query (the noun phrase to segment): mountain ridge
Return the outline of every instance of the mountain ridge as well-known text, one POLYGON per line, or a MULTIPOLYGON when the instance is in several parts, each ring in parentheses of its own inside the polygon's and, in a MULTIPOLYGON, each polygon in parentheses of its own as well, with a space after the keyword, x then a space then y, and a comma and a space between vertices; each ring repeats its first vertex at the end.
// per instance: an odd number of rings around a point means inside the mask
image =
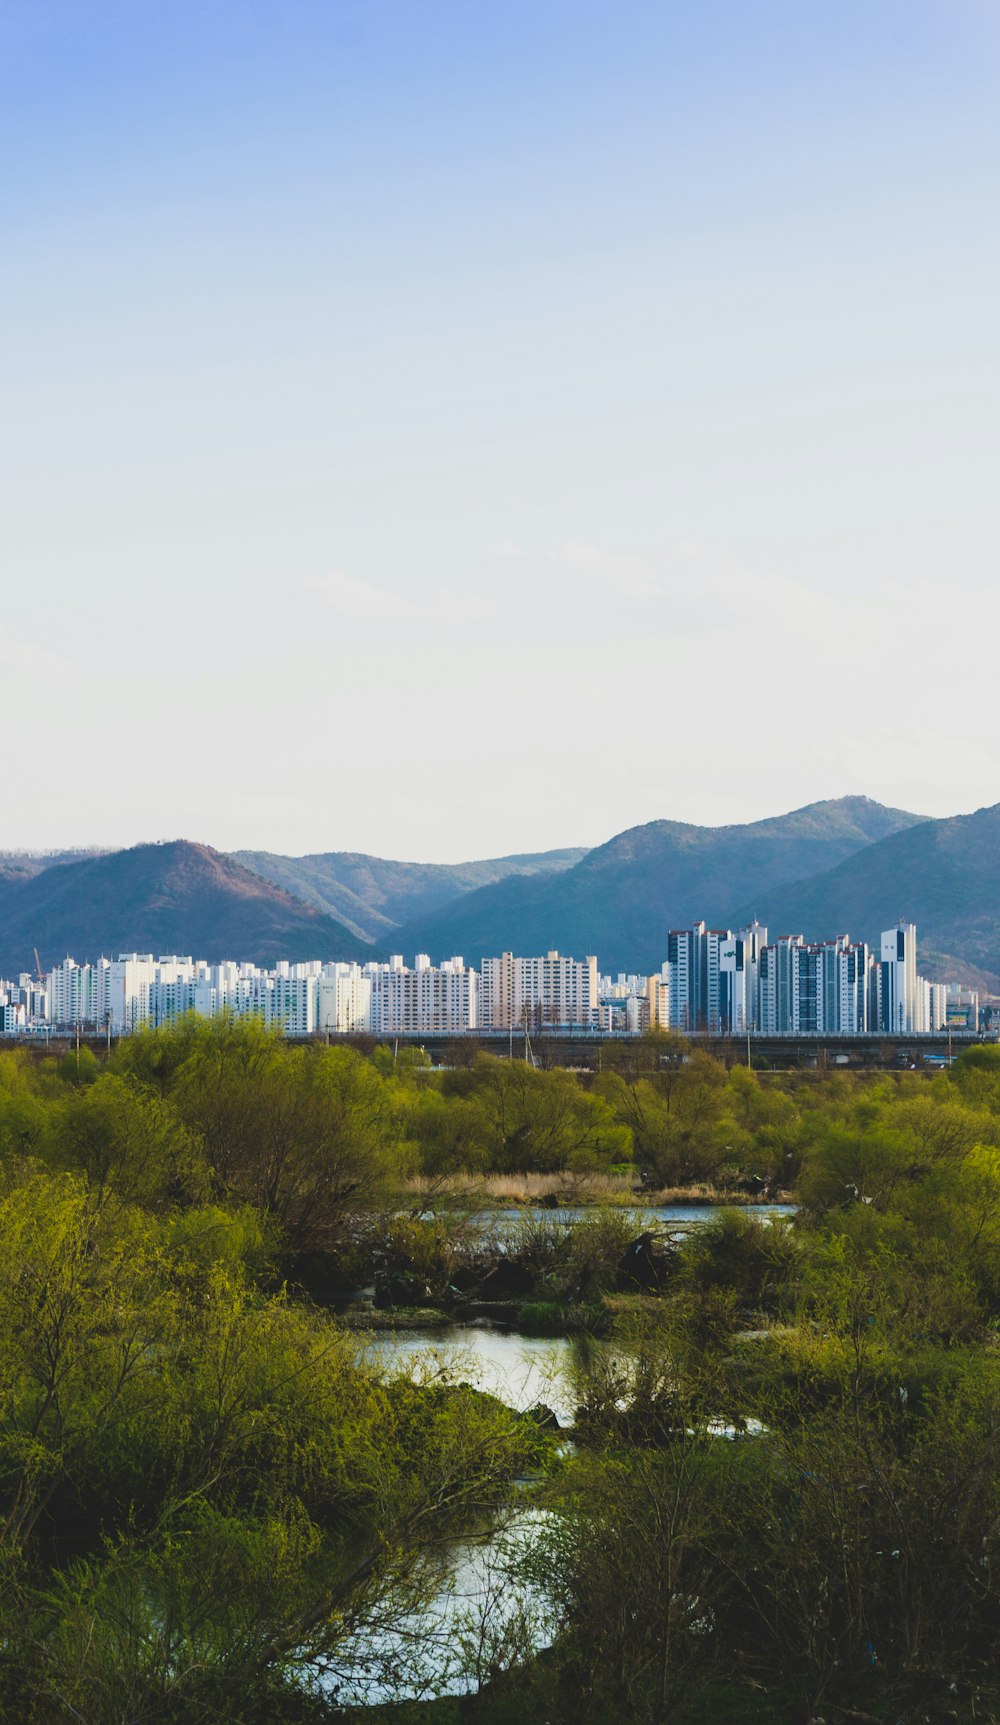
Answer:
POLYGON ((31 967, 36 945, 48 962, 135 950, 272 963, 278 957, 370 960, 427 950, 436 961, 460 952, 470 964, 501 951, 596 953, 604 971, 657 971, 665 956, 667 932, 702 917, 712 926, 737 928, 758 914, 774 936, 791 931, 813 940, 845 931, 872 944, 901 914, 917 924, 921 968, 929 976, 1000 990, 1000 804, 937 820, 885 807, 863 796, 823 800, 761 821, 710 828, 665 819, 628 828, 592 850, 568 848, 453 865, 404 863, 344 850, 283 859, 278 853, 224 853, 183 839, 115 852, 0 853, 0 971, 10 976, 31 967), (264 861, 279 881, 239 861, 240 854, 264 861), (424 909, 406 922, 394 920, 413 904, 424 909))
POLYGON ((344 928, 209 846, 178 840, 52 864, 34 876, 0 879, 0 973, 10 976, 33 967, 33 949, 44 951, 48 964, 70 955, 80 961, 131 950, 176 953, 213 959, 238 958, 261 964, 317 956, 317 949, 332 958, 354 959, 371 956, 367 948, 344 928))
POLYGON ((403 922, 421 914, 432 914, 468 891, 515 874, 555 873, 572 865, 587 853, 583 846, 538 853, 519 853, 504 857, 449 864, 427 864, 379 858, 366 853, 347 851, 313 853, 295 858, 272 852, 243 850, 231 853, 237 861, 342 922, 359 938, 374 944, 391 938, 391 932, 403 922))
MULTIPOLYGON (((801 933, 811 940, 845 930, 873 945, 883 928, 891 927, 901 915, 917 924, 918 964, 922 948, 944 962, 934 966, 950 981, 957 965, 972 966, 1000 989, 1000 802, 963 815, 930 821, 889 835, 818 876, 791 884, 780 893, 762 897, 758 910, 763 922, 783 912, 783 932, 801 933)), ((738 920, 747 915, 748 899, 734 913, 738 920)))
POLYGON ((595 952, 610 971, 653 971, 664 961, 667 931, 702 918, 714 926, 729 926, 730 907, 752 892, 759 894, 823 872, 892 832, 924 824, 926 817, 888 808, 865 797, 851 796, 817 802, 761 821, 710 828, 672 821, 650 822, 622 831, 555 878, 514 876, 470 892, 443 913, 405 925, 397 936, 404 950, 460 953, 474 963, 484 954, 501 950, 595 952))

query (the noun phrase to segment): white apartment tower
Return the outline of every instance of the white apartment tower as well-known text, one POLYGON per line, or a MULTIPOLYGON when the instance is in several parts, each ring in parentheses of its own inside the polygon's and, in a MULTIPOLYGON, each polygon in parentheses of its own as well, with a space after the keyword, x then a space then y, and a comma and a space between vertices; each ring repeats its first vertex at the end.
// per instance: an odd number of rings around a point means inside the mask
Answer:
POLYGON ((718 1015, 720 1028, 729 1034, 738 1035, 759 1028, 759 964, 761 951, 767 942, 767 928, 756 922, 721 940, 719 948, 718 1015))
POLYGON ((110 964, 107 976, 106 1011, 111 1028, 117 1033, 129 1033, 148 1023, 150 1019, 150 994, 156 979, 156 965, 152 954, 122 954, 110 964))
POLYGON ((843 1035, 866 1034, 869 1028, 869 976, 871 965, 870 953, 866 943, 844 945, 838 955, 838 1031, 843 1035))
POLYGON ((883 932, 881 937, 879 1029, 888 1034, 911 1034, 921 1029, 916 966, 916 930, 914 924, 900 921, 896 928, 883 932))
POLYGON ((101 1027, 105 1022, 107 1007, 107 983, 110 966, 108 960, 102 958, 95 964, 78 965, 70 956, 54 967, 47 977, 48 1017, 51 1024, 67 1027, 82 1025, 101 1027))
POLYGON ((332 963, 323 966, 317 981, 317 1003, 316 1026, 320 1031, 347 1033, 371 1030, 372 981, 370 976, 355 963, 332 963))
POLYGON ((596 955, 580 961, 550 951, 543 957, 519 958, 510 953, 483 959, 480 976, 480 1024, 490 1029, 559 1027, 591 1029, 599 1023, 599 979, 596 955))
POLYGON ((437 1033, 460 1034, 476 1029, 478 1022, 478 975, 458 955, 438 966, 431 965, 428 955, 418 954, 412 971, 405 966, 400 955, 394 955, 387 964, 366 966, 371 988, 371 1028, 376 1035, 437 1033))
POLYGON ((760 991, 759 995, 760 1027, 762 1033, 770 1035, 790 1034, 792 1028, 793 952, 804 944, 802 935, 782 937, 775 942, 762 947, 759 960, 760 991))
POLYGON ((722 1027, 723 1012, 720 997, 721 949, 732 938, 730 931, 709 930, 702 920, 689 929, 671 930, 667 938, 667 958, 670 980, 670 1026, 683 1032, 716 1031, 722 1027))

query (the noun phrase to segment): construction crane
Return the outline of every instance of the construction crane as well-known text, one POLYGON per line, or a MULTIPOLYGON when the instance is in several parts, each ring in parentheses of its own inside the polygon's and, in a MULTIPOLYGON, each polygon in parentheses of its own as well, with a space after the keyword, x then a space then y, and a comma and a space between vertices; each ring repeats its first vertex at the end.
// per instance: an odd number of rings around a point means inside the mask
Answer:
POLYGON ((34 949, 34 955, 36 967, 37 978, 40 986, 44 986, 44 976, 37 946, 34 949))

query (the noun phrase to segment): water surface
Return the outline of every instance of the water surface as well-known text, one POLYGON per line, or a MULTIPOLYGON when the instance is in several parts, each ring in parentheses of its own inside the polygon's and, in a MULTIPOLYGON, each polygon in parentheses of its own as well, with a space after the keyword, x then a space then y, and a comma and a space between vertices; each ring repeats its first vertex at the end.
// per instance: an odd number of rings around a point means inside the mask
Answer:
MULTIPOLYGON (((533 1225, 548 1223, 554 1226, 571 1227, 601 1213, 599 1207, 579 1206, 548 1207, 532 1205, 484 1211, 468 1219, 477 1229, 502 1243, 515 1238, 526 1223, 533 1225)), ((638 1204, 614 1207, 614 1212, 627 1218, 638 1234, 651 1230, 665 1230, 678 1237, 694 1228, 717 1221, 724 1205, 683 1205, 651 1206, 638 1204)), ((751 1215, 765 1221, 772 1217, 795 1214, 799 1206, 791 1204, 767 1204, 738 1207, 751 1215)))
POLYGON ((456 1324, 441 1328, 377 1333, 367 1340, 363 1357, 386 1372, 401 1371, 424 1380, 435 1376, 452 1383, 466 1383, 498 1398, 520 1413, 541 1403, 553 1409, 561 1425, 572 1424, 575 1410, 567 1373, 578 1338, 530 1338, 484 1324, 456 1324))

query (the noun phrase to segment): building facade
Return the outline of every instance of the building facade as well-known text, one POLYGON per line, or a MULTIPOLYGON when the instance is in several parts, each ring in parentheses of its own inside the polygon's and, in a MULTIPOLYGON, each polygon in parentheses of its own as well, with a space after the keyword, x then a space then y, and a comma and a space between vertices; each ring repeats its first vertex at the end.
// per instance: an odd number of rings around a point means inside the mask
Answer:
POLYGON ((506 952, 495 958, 483 958, 480 974, 481 1006, 480 1022, 485 1029, 523 1028, 541 1030, 547 1027, 569 1029, 595 1029, 599 1023, 599 976, 596 956, 589 956, 580 961, 551 950, 545 956, 524 958, 506 952))

